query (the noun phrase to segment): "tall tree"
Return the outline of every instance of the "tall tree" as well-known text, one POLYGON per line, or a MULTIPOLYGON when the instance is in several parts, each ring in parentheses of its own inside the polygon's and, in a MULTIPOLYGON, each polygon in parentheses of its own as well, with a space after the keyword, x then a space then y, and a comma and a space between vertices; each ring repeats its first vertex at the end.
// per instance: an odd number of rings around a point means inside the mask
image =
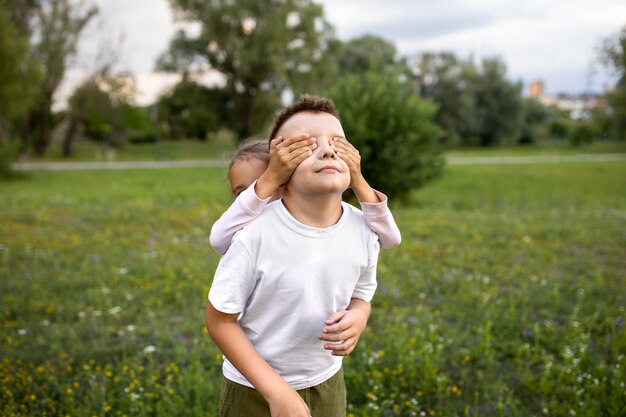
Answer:
POLYGON ((241 140, 265 128, 273 111, 282 104, 280 99, 292 80, 309 76, 313 67, 319 63, 333 38, 332 28, 323 16, 322 6, 310 0, 220 0, 208 1, 186 0, 170 0, 179 21, 200 24, 200 33, 194 37, 181 29, 171 42, 169 50, 159 61, 158 66, 163 69, 191 72, 212 68, 224 74, 226 81, 224 89, 229 98, 223 105, 230 113, 231 117, 228 122, 241 140))
POLYGON ((0 2, 0 176, 4 176, 9 172, 14 153, 9 144, 9 138, 15 123, 23 119, 32 101, 35 91, 33 86, 41 76, 28 52, 28 43, 24 33, 13 23, 10 12, 0 2))
POLYGON ((434 121, 446 130, 445 143, 453 144, 461 141, 470 135, 472 114, 474 110, 474 98, 468 80, 469 75, 475 73, 472 62, 462 62, 455 54, 449 52, 434 53, 428 52, 410 61, 409 65, 416 84, 417 90, 421 96, 431 99, 439 105, 434 121))
POLYGON ((512 83, 506 79, 506 65, 498 57, 483 59, 480 66, 475 74, 468 74, 469 88, 473 95, 475 106, 472 115, 472 136, 477 138, 481 146, 494 146, 503 140, 516 140, 520 135, 523 124, 523 110, 522 87, 521 83, 512 83))
POLYGON ((608 95, 608 100, 611 107, 613 119, 615 135, 622 140, 626 140, 626 26, 624 26, 616 36, 605 39, 600 50, 600 59, 602 63, 613 71, 617 78, 617 81, 613 89, 608 95))
POLYGON ((34 55, 44 77, 38 87, 38 93, 30 112, 23 136, 22 152, 26 152, 32 143, 35 154, 44 155, 50 143, 53 130, 58 120, 53 113, 52 108, 54 95, 62 81, 70 59, 75 55, 80 35, 84 28, 97 12, 97 8, 93 5, 83 2, 76 2, 68 0, 51 0, 41 3, 35 13, 32 34, 34 55))

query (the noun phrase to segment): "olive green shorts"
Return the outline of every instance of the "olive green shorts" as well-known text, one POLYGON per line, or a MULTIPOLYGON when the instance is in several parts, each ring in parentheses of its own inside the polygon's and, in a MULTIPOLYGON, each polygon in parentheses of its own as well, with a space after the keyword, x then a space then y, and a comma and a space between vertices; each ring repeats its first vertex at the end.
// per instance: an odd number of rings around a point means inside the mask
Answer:
MULTIPOLYGON (((297 391, 310 409, 312 417, 346 417, 346 390, 344 380, 343 369, 340 369, 334 376, 318 385, 297 391)), ((223 377, 223 382, 220 396, 219 411, 219 417, 271 417, 269 406, 263 397, 254 389, 231 381, 223 377)))

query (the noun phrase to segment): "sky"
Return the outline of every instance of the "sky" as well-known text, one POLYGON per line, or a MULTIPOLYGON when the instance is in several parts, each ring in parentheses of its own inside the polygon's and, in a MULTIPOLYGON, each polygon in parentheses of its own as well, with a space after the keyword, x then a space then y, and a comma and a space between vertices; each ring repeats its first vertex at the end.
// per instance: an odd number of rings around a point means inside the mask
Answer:
MULTIPOLYGON (((509 80, 521 80, 526 87, 533 80, 542 80, 548 94, 561 93, 602 92, 613 79, 608 72, 596 63, 597 48, 602 39, 616 35, 626 23, 626 0, 527 0, 523 1, 481 0, 316 0, 323 4, 326 18, 335 28, 336 34, 342 41, 368 34, 379 36, 395 44, 399 53, 405 56, 416 56, 423 52, 451 51, 464 58, 472 56, 476 58, 498 56, 507 64, 509 80)), ((154 73, 155 61, 166 49, 177 28, 166 0, 95 0, 101 10, 98 18, 88 29, 60 96, 67 95, 76 83, 93 67, 99 54, 113 44, 119 51, 117 68, 133 73, 138 81, 139 91, 138 103, 146 104, 154 100, 159 91, 177 81, 176 76, 154 73)))

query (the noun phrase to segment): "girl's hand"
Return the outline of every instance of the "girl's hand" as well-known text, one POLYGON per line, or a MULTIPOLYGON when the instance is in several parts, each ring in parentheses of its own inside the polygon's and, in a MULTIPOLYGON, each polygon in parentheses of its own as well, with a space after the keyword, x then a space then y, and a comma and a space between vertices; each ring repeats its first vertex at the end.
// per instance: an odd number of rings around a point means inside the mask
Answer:
POLYGON ((325 344, 324 348, 331 351, 331 354, 335 356, 349 356, 356 346, 361 334, 365 328, 367 323, 368 315, 360 310, 356 309, 354 310, 344 310, 331 314, 326 321, 327 327, 323 328, 323 332, 319 337, 320 339, 329 342, 342 342, 340 343, 329 343, 325 344))
POLYGON ((361 159, 359 151, 343 137, 334 137, 331 141, 331 146, 336 153, 338 157, 342 159, 349 167, 351 178, 350 183, 350 187, 354 192, 357 198, 360 202, 373 203, 377 203, 381 201, 376 194, 366 181, 361 172, 361 166, 360 168, 361 159))
POLYGON ((273 139, 270 143, 270 157, 269 166, 257 181, 257 185, 255 188, 257 195, 262 199, 271 196, 279 187, 287 182, 299 164, 311 155, 313 151, 317 146, 315 138, 311 138, 308 134, 302 134, 285 140, 281 137, 273 139))
POLYGON ((351 179, 350 187, 352 188, 355 186, 355 182, 362 178, 361 169, 360 167, 361 159, 359 151, 343 137, 333 137, 330 143, 332 148, 337 154, 348 166, 350 171, 351 179))

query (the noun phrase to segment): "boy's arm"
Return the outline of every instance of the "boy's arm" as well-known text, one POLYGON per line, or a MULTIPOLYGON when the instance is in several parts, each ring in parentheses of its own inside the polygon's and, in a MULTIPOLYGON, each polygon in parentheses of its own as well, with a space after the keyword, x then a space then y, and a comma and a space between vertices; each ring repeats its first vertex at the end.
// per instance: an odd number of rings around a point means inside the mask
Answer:
POLYGON ((323 331, 319 339, 330 342, 342 342, 340 343, 329 343, 324 346, 325 349, 330 350, 332 355, 337 356, 346 356, 350 355, 356 346, 360 337, 366 326, 371 311, 371 307, 370 303, 357 298, 352 298, 346 310, 333 313, 325 322, 326 326, 323 331))
POLYGON ((365 220, 371 230, 377 234, 379 239, 381 248, 385 249, 397 246, 401 243, 401 234, 389 209, 387 203, 387 197, 383 194, 371 188, 361 173, 360 164, 360 155, 357 149, 344 138, 340 137, 335 137, 332 141, 332 146, 335 150, 340 158, 345 161, 350 169, 351 179, 350 187, 354 192, 361 205, 365 220))
POLYGON ((257 390, 266 400, 270 407, 272 417, 310 417, 310 411, 298 393, 288 385, 284 379, 270 367, 268 363, 260 356, 243 331, 237 323, 238 314, 229 314, 223 313, 214 308, 212 304, 208 302, 206 312, 206 326, 209 334, 226 357, 257 390))
POLYGON ((210 237, 210 244, 217 252, 223 255, 230 247, 233 236, 237 232, 257 218, 271 199, 269 197, 264 199, 259 198, 255 192, 255 182, 245 190, 239 194, 233 203, 212 226, 210 237))

